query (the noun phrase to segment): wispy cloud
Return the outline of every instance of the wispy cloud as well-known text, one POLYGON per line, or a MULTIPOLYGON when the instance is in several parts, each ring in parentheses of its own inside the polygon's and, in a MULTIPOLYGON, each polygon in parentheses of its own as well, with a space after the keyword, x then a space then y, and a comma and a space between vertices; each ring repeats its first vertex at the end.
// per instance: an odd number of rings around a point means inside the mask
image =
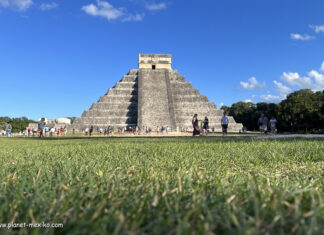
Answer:
POLYGON ((281 75, 281 80, 288 84, 289 85, 293 86, 297 86, 301 88, 312 88, 312 82, 310 78, 308 77, 302 77, 296 72, 284 72, 282 76, 281 75))
POLYGON ((44 3, 39 6, 39 8, 43 11, 51 10, 56 8, 59 7, 59 4, 55 2, 50 2, 52 3, 44 3))
POLYGON ((315 32, 316 33, 324 33, 324 25, 310 25, 310 26, 315 32))
POLYGON ((320 70, 323 71, 324 71, 324 62, 323 60, 320 70))
POLYGON ((250 99, 246 99, 242 102, 247 103, 252 103, 254 102, 250 99))
POLYGON ((269 94, 265 94, 267 95, 262 95, 261 94, 260 99, 268 102, 277 102, 282 100, 282 97, 281 96, 277 96, 269 94))
POLYGON ((155 11, 162 10, 167 8, 167 4, 163 2, 159 3, 148 3, 146 4, 146 8, 150 11, 155 11))
POLYGON ((5 7, 9 7, 17 9, 20 11, 23 11, 28 9, 33 3, 33 1, 31 0, 0 0, 0 6, 5 7))
POLYGON ((125 8, 111 6, 113 5, 108 2, 99 0, 97 0, 96 4, 92 4, 86 5, 81 8, 81 10, 88 14, 92 16, 96 16, 105 18, 110 21, 119 19, 120 20, 124 22, 127 21, 142 21, 144 17, 144 14, 140 14, 136 13, 136 14, 129 14, 125 8))
POLYGON ((127 18, 122 19, 122 21, 142 21, 145 15, 143 14, 137 14, 133 15, 131 14, 126 17, 127 18))
POLYGON ((114 20, 119 18, 124 15, 124 13, 122 9, 113 7, 110 3, 103 1, 97 1, 97 4, 91 4, 83 6, 81 9, 88 14, 94 16, 98 16, 106 18, 108 20, 114 20))
MULTIPOLYGON (((300 74, 296 72, 284 72, 281 77, 281 79, 286 85, 282 83, 275 80, 273 82, 278 93, 274 95, 270 94, 261 95, 259 98, 267 102, 277 102, 282 100, 286 98, 288 94, 292 92, 293 89, 287 86, 296 87, 299 89, 311 89, 314 91, 319 91, 324 90, 324 74, 319 71, 315 70, 310 70, 312 71, 308 72, 306 76, 300 76, 300 74)), ((324 60, 321 67, 321 69, 322 69, 324 62, 324 60)), ((321 71, 324 71, 324 67, 323 70, 321 71)))
POLYGON ((291 88, 290 88, 279 82, 275 80, 273 81, 277 91, 281 96, 286 97, 287 94, 291 93, 291 88))
POLYGON ((245 82, 241 81, 240 83, 240 87, 245 90, 257 90, 264 89, 266 87, 265 82, 262 83, 258 82, 256 78, 254 77, 250 77, 252 78, 249 78, 247 82, 245 82))
MULTIPOLYGON (((299 73, 295 72, 296 73, 288 72, 284 72, 281 78, 282 81, 291 86, 295 86, 302 89, 312 89, 313 91, 317 91, 324 90, 324 74, 319 71, 315 70, 311 70, 307 75, 308 76, 300 76, 299 73)), ((321 70, 323 66, 323 64, 322 63, 321 70)))
POLYGON ((296 40, 308 41, 309 40, 316 39, 314 38, 316 37, 305 34, 304 35, 298 34, 293 34, 293 33, 289 36, 291 36, 291 39, 296 40))

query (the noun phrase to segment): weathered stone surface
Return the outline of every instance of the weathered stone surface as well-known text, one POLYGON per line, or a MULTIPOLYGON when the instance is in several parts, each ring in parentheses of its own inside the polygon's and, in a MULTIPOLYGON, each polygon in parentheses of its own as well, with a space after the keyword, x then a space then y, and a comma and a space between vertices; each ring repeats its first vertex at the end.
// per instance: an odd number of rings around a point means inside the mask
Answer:
MULTIPOLYGON (((186 81, 184 76, 179 75, 177 70, 171 70, 171 55, 157 54, 139 54, 139 69, 131 69, 113 88, 109 89, 105 95, 101 96, 98 102, 93 103, 89 110, 85 110, 80 118, 76 119, 71 127, 78 131, 91 126, 104 128, 108 126, 120 127, 129 126, 149 127, 154 129, 158 126, 167 126, 172 130, 179 128, 192 128, 191 119, 196 112, 200 120, 207 116, 209 120, 209 127, 213 128, 217 131, 221 131, 221 117, 223 114, 223 110, 218 110, 215 103, 209 101, 207 97, 200 94, 199 90, 193 88, 192 84, 186 81)), ((242 128, 242 124, 236 123, 234 119, 230 117, 228 131, 238 131, 242 128)))

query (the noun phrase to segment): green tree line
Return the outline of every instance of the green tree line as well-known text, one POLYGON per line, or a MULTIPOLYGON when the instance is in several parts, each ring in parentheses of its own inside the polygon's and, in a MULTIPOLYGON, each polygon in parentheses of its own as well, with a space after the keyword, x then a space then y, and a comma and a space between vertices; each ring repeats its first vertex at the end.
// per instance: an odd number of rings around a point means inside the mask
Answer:
POLYGON ((22 130, 26 129, 29 123, 35 123, 35 121, 33 120, 31 120, 26 117, 13 118, 7 117, 0 117, 0 130, 4 130, 7 123, 10 123, 12 127, 12 132, 14 132, 16 133, 22 130))
POLYGON ((312 90, 306 89, 300 90, 290 94, 278 104, 261 102, 256 104, 249 102, 240 102, 234 103, 231 107, 225 106, 221 108, 229 115, 234 117, 235 121, 243 124, 249 130, 258 130, 258 119, 261 113, 264 113, 269 119, 273 117, 277 118, 277 127, 279 132, 318 132, 319 129, 324 129, 324 91, 313 92, 312 90))

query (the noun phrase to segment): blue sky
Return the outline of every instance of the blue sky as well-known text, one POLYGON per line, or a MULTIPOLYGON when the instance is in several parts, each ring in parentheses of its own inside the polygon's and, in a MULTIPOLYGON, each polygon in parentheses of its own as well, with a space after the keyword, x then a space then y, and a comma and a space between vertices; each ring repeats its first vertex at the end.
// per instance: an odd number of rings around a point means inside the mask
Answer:
POLYGON ((60 0, 41 1, 37 0, 0 0, 0 80, 1 84, 0 101, 0 115, 13 117, 26 116, 33 119, 43 116, 51 118, 71 116, 78 116, 126 74, 130 68, 137 68, 138 53, 169 53, 173 55, 173 67, 220 108, 221 104, 229 105, 237 101, 270 102, 278 102, 290 92, 303 88, 315 90, 324 90, 324 0, 221 0, 190 1, 174 0, 167 1, 141 0, 109 0, 105 1, 87 0, 64 1, 60 0))

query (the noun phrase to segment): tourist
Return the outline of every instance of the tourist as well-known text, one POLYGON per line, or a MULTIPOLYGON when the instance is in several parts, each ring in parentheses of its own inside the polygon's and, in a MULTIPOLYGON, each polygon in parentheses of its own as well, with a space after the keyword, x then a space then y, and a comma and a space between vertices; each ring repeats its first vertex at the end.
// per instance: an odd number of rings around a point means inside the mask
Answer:
POLYGON ((223 117, 221 119, 222 130, 223 136, 227 136, 227 131, 228 127, 229 119, 226 115, 225 111, 223 114, 223 117))
POLYGON ((93 126, 91 126, 89 132, 90 138, 92 136, 93 130, 93 126))
POLYGON ((56 131, 55 128, 56 127, 52 127, 50 130, 50 136, 53 137, 54 136, 56 131))
POLYGON ((206 115, 204 122, 203 131, 206 136, 207 136, 208 132, 209 125, 209 121, 206 115))
POLYGON ((200 120, 200 130, 203 131, 204 125, 204 121, 202 117, 200 120))
POLYGON ((258 118, 258 122, 260 133, 262 133, 266 134, 267 132, 268 123, 268 119, 262 112, 261 115, 259 119, 258 118))
POLYGON ((198 122, 197 114, 194 114, 192 121, 193 131, 193 136, 201 135, 200 134, 200 130, 198 122))
POLYGON ((32 130, 33 136, 32 134, 33 138, 37 133, 37 132, 36 128, 33 128, 32 130))
POLYGON ((43 138, 44 136, 44 129, 46 124, 45 122, 45 118, 41 118, 41 119, 38 123, 39 138, 43 138))
POLYGON ((271 132, 272 134, 276 133, 276 125, 277 119, 276 121, 275 117, 272 117, 269 122, 270 122, 270 126, 271 132))
POLYGON ((89 132, 89 128, 87 126, 85 129, 85 135, 87 136, 89 132))
POLYGON ((49 127, 45 126, 44 130, 45 128, 45 136, 48 136, 49 132, 49 127))
POLYGON ((11 126, 10 122, 7 122, 5 129, 6 133, 5 131, 6 135, 6 137, 10 137, 12 132, 12 124, 11 126))

